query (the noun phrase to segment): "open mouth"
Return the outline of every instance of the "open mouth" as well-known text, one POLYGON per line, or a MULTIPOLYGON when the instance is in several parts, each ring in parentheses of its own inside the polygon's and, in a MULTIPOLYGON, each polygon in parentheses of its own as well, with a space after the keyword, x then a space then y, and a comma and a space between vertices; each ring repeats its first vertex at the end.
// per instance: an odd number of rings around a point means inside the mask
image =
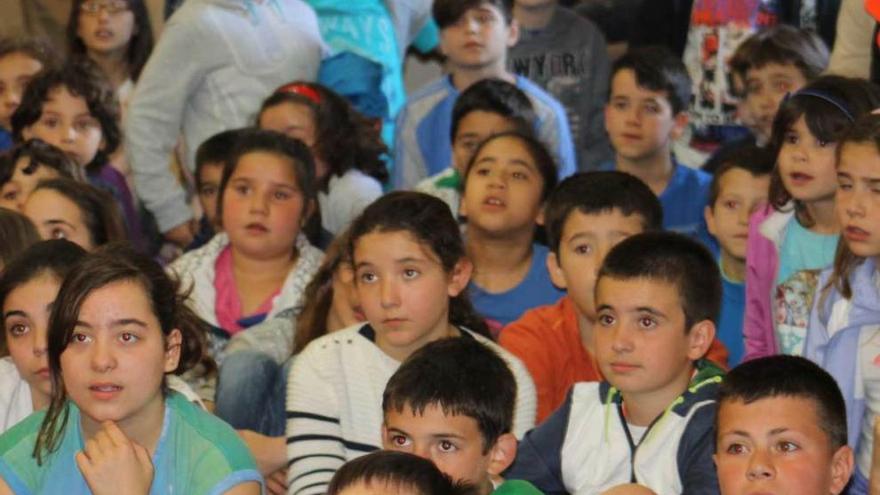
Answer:
POLYGON ((844 230, 844 235, 848 240, 855 241, 864 241, 868 239, 870 235, 870 233, 858 227, 852 226, 847 226, 844 230))
POLYGON ((123 387, 115 384, 97 384, 89 386, 89 390, 95 398, 102 400, 108 400, 114 398, 122 391, 123 387))
POLYGON ((255 233, 265 233, 269 231, 267 227, 260 223, 248 223, 245 228, 248 232, 255 233))

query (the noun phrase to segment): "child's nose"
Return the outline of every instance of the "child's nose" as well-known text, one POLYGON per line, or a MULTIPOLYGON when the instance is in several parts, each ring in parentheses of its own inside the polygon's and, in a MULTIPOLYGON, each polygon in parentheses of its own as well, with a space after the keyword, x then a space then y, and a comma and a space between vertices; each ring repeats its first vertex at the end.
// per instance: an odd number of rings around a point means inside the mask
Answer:
POLYGON ((389 308, 399 305, 399 292, 397 287, 393 280, 389 280, 386 278, 380 282, 381 298, 382 307, 389 308))
POLYGON ((98 339, 92 343, 92 356, 91 363, 93 369, 98 372, 107 372, 114 368, 116 364, 115 358, 109 344, 105 343, 98 339))
POLYGON ((750 456, 746 474, 747 479, 754 481, 767 480, 775 477, 775 473, 770 456, 763 453, 762 449, 756 449, 754 453, 750 456))

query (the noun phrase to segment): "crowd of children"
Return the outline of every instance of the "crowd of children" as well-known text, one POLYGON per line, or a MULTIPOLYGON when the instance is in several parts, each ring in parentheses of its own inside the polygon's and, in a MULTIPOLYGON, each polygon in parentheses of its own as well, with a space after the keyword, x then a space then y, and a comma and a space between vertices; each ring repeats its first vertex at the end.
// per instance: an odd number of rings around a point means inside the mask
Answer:
POLYGON ((157 2, 173 15, 157 30, 155 0, 76 0, 71 2, 63 48, 39 37, 0 36, 0 494, 50 493, 597 495, 794 493, 823 495, 880 493, 880 117, 880 85, 826 72, 839 2, 728 2, 643 0, 632 12, 632 33, 604 32, 581 13, 588 2, 551 0, 195 0, 157 2), (444 75, 405 96, 404 57, 410 47, 444 61, 444 75))

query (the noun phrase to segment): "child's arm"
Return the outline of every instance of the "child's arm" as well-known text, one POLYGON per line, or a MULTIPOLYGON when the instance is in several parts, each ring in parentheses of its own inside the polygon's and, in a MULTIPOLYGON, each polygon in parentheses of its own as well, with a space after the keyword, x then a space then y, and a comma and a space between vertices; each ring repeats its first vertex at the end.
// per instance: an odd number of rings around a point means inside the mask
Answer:
POLYGON ((714 404, 704 406, 694 413, 682 435, 677 454, 679 474, 682 487, 682 495, 717 495, 719 491, 717 474, 713 459, 715 440, 715 417, 716 409, 714 404))
POLYGON ((319 363, 314 352, 310 353, 308 347, 294 362, 289 374, 286 406, 287 424, 288 494, 293 495, 304 493, 323 493, 333 475, 346 461, 346 453, 340 419, 339 405, 332 386, 317 370, 319 363))
POLYGON ((14 495, 14 494, 11 489, 6 483, 3 479, 4 478, 0 477, 0 495, 14 495))

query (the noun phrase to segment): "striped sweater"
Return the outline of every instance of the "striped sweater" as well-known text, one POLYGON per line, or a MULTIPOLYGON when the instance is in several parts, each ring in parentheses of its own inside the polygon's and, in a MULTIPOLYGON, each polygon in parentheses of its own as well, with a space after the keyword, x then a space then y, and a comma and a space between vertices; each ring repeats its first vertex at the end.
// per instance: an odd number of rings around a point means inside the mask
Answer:
MULTIPOLYGON (((386 383, 401 364, 384 353, 374 344, 374 330, 368 324, 345 329, 325 336, 311 343, 295 360, 288 379, 287 412, 288 495, 323 494, 335 471, 347 461, 381 448, 382 398, 386 383)), ((513 433, 519 438, 534 424, 536 405, 535 389, 527 369, 518 359, 484 337, 465 331, 462 338, 475 338, 497 352, 508 364, 516 379, 518 389, 513 433)))

